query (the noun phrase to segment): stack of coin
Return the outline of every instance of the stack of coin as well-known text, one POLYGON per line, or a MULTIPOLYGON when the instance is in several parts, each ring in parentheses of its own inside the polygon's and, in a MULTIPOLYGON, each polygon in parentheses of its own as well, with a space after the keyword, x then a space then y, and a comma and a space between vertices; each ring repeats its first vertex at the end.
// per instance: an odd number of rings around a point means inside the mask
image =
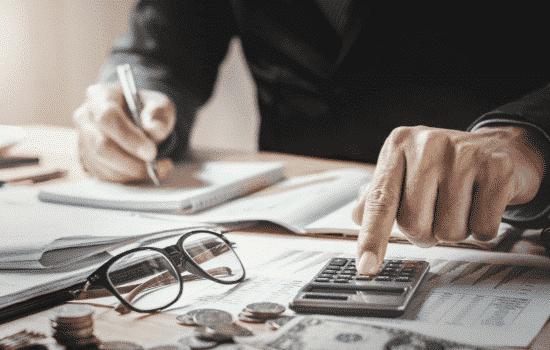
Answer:
POLYGON ((243 310, 238 316, 238 318, 240 321, 252 323, 264 323, 268 320, 277 318, 284 312, 286 308, 282 305, 276 303, 268 302, 260 302, 247 305, 243 310))
POLYGON ((58 343, 67 347, 80 347, 88 345, 96 344, 99 342, 93 333, 93 311, 84 305, 72 304, 68 304, 54 309, 54 315, 51 320, 52 326, 54 330, 53 337, 58 343))

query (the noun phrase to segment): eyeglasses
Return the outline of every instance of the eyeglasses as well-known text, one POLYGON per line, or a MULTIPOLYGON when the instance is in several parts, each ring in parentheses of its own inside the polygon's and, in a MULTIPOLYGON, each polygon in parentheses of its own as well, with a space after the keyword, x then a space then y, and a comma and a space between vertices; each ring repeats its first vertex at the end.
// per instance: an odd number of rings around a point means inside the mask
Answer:
POLYGON ((142 247, 129 250, 112 258, 90 275, 84 289, 73 293, 79 299, 86 299, 106 296, 105 292, 91 289, 95 286, 101 286, 120 300, 122 306, 117 307, 117 311, 125 313, 125 308, 138 312, 156 312, 172 305, 179 299, 183 291, 183 282, 201 278, 208 279, 221 284, 237 284, 245 279, 245 271, 241 261, 226 238, 217 232, 206 230, 193 230, 184 233, 175 245, 169 246, 163 249, 152 247, 142 247))

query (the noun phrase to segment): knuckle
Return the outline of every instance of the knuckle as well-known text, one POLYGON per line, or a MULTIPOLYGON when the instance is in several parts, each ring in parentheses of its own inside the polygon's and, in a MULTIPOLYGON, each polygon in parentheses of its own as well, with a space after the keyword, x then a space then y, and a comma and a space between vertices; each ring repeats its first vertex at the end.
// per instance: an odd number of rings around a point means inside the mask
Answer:
POLYGON ((404 126, 400 126, 394 129, 393 129, 388 138, 388 142, 393 143, 391 144, 399 145, 410 139, 413 133, 413 127, 404 126))
POLYGON ((394 214, 393 212, 396 210, 395 205, 399 200, 399 197, 391 191, 385 186, 381 187, 374 188, 367 193, 366 198, 365 206, 365 210, 370 212, 370 213, 382 215, 394 214))
POLYGON ((97 108, 96 113, 96 120, 99 124, 106 125, 111 125, 116 124, 116 119, 119 113, 119 108, 116 104, 112 103, 103 103, 97 108))
POLYGON ((470 235, 465 231, 467 230, 460 230, 455 228, 454 230, 447 228, 440 228, 436 230, 434 230, 434 236, 437 240, 441 241, 452 242, 459 242, 464 240, 470 235))
POLYGON ((509 178, 513 175, 514 171, 514 163, 509 155, 505 153, 499 153, 497 154, 493 153, 488 159, 487 167, 490 171, 500 175, 505 178, 509 178))
POLYGON ((471 235, 476 239, 482 241, 488 241, 496 237, 497 231, 498 233, 498 228, 494 228, 487 225, 481 222, 478 222, 471 225, 471 235))

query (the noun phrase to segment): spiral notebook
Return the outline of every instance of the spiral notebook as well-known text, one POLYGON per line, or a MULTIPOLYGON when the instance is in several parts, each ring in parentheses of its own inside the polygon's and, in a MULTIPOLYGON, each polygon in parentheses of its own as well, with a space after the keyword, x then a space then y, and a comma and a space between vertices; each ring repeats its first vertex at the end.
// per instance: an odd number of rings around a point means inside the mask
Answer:
POLYGON ((284 178, 284 164, 279 162, 234 162, 213 161, 209 162, 179 164, 159 186, 149 184, 129 185, 104 182, 92 179, 44 187, 40 192, 38 197, 41 201, 72 205, 114 209, 161 212, 176 212, 184 214, 195 213, 276 183, 284 178))

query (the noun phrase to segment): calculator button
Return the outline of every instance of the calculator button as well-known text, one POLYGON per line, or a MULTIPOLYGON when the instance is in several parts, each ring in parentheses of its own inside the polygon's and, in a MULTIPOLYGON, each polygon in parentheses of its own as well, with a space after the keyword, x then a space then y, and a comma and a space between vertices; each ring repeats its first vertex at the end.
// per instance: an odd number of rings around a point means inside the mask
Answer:
POLYGON ((394 280, 397 282, 410 282, 412 279, 409 277, 399 277, 394 280))
POLYGON ((337 279, 332 282, 336 283, 349 283, 349 280, 347 279, 337 279))
POLYGON ((382 282, 391 281, 392 279, 392 277, 388 276, 379 276, 375 278, 375 281, 384 281, 382 282))
POLYGON ((341 269, 337 268, 331 267, 329 268, 327 268, 323 271, 326 272, 335 272, 335 273, 339 271, 341 269))
POLYGON ((403 273, 414 273, 416 269, 408 268, 404 268, 400 271, 403 273))
POLYGON ((330 263, 330 265, 343 266, 348 262, 348 259, 342 258, 334 258, 330 263))
POLYGON ((345 275, 355 275, 355 272, 351 271, 345 270, 341 272, 340 275, 340 276, 345 275))
POLYGON ((385 265, 385 268, 396 268, 396 269, 402 266, 399 264, 389 263, 385 265))
POLYGON ((358 281, 371 281, 373 278, 370 276, 365 276, 359 275, 354 278, 358 281))
POLYGON ((341 275, 337 278, 339 279, 343 279, 350 280, 354 277, 350 275, 341 275))
POLYGON ((335 276, 331 274, 322 274, 317 277, 319 278, 327 278, 329 279, 335 276))
POLYGON ((383 268, 382 271, 392 272, 393 273, 397 271, 399 269, 395 268, 387 267, 388 268, 383 268))
POLYGON ((331 280, 328 278, 318 278, 314 280, 316 281, 315 282, 323 283, 327 283, 331 280))

